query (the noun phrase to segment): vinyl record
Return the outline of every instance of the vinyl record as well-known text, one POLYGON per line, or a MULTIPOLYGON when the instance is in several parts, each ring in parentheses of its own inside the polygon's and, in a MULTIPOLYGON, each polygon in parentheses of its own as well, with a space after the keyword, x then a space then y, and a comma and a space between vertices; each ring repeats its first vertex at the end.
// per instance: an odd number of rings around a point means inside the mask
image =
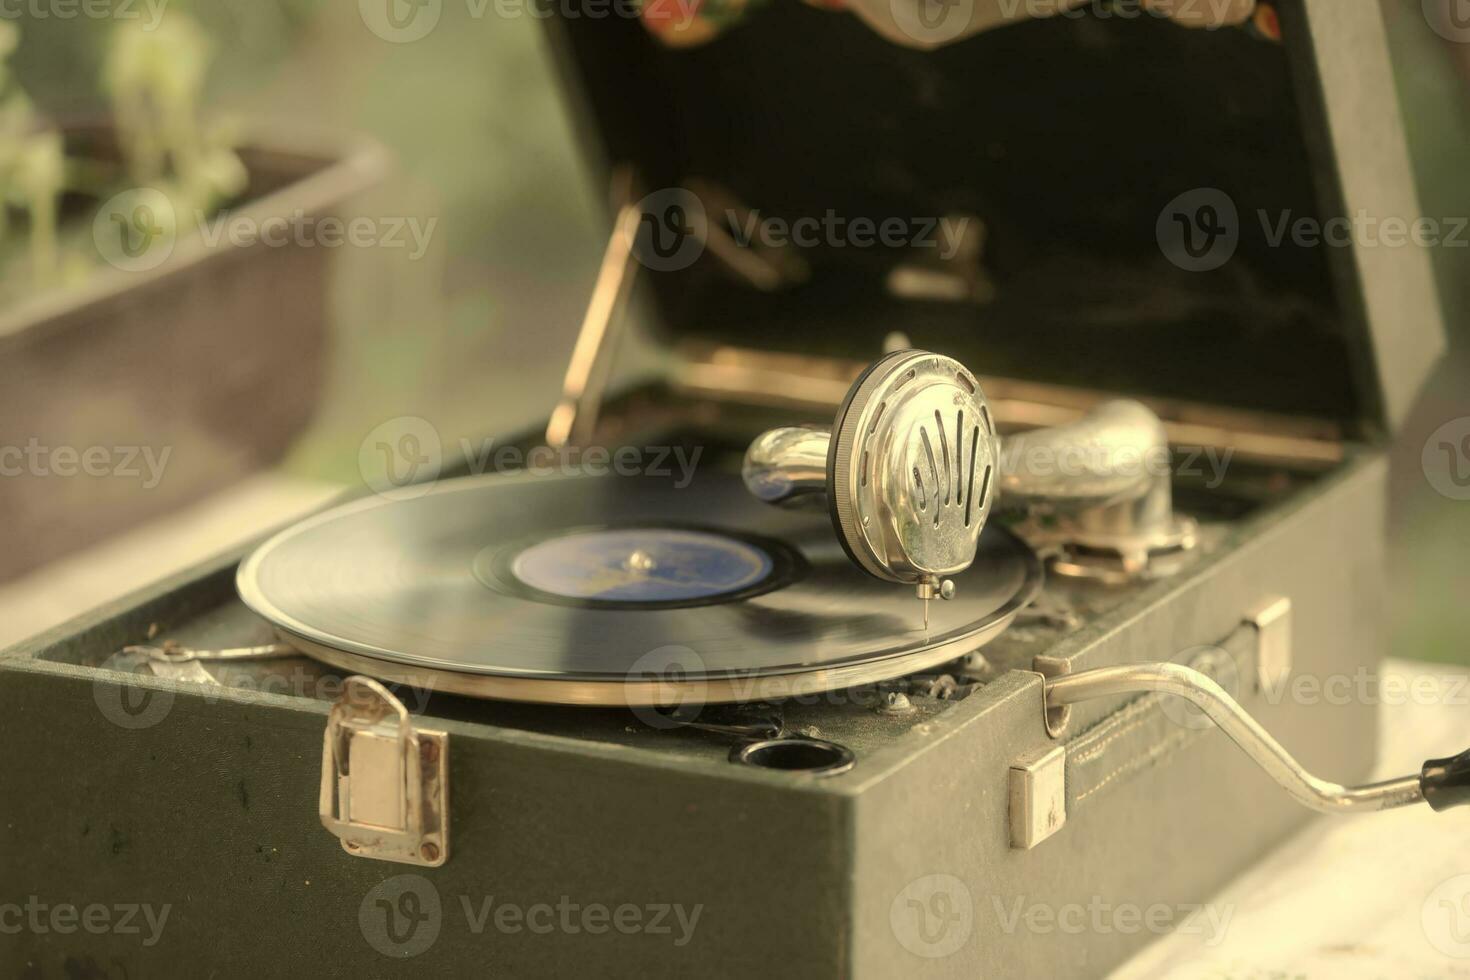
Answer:
POLYGON ((986 527, 975 564, 958 579, 955 599, 931 604, 929 629, 922 628, 922 606, 909 589, 869 577, 844 554, 824 514, 777 510, 751 499, 736 475, 711 472, 682 487, 651 477, 538 477, 516 474, 445 481, 424 495, 405 500, 365 499, 330 510, 272 537, 242 564, 236 581, 243 601, 301 650, 339 667, 393 681, 485 697, 548 703, 629 705, 750 700, 804 694, 891 678, 964 655, 996 635, 1033 596, 1041 581, 1040 562, 1028 547, 1000 526, 986 527))

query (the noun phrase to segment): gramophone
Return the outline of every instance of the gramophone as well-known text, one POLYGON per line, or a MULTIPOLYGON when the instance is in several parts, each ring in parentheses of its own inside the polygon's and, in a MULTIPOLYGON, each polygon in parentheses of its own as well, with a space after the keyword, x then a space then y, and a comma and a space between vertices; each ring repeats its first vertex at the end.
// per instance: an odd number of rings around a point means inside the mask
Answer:
POLYGON ((1281 221, 1418 214, 1378 9, 1326 0, 1187 5, 855 4, 856 17, 796 3, 680 14, 651 3, 637 17, 557 15, 547 25, 580 135, 610 194, 610 236, 556 411, 544 426, 499 442, 525 464, 504 472, 448 459, 430 482, 377 481, 354 499, 5 653, 0 694, 11 721, 0 874, 22 892, 146 893, 173 903, 172 928, 154 948, 85 933, 7 936, 6 961, 55 971, 78 953, 151 975, 209 964, 228 974, 277 970, 283 955, 324 975, 451 972, 852 977, 1102 974, 1153 936, 1148 929, 1035 930, 1014 909, 1164 908, 1172 927, 1318 811, 1461 803, 1464 764, 1451 755, 1399 780, 1366 785, 1378 733, 1373 703, 1303 698, 1295 681, 1372 675, 1383 653, 1385 450, 1442 347, 1440 315, 1424 250, 1300 245, 1267 233, 1281 221), (661 377, 631 380, 617 371, 618 340, 635 321, 665 348, 661 377), (630 912, 658 906, 700 910, 695 928, 677 936, 630 912), (486 898, 521 910, 518 926, 480 915, 486 898), (530 910, 564 905, 605 915, 542 920, 530 910), (699 461, 685 481, 659 469, 669 457, 699 461))

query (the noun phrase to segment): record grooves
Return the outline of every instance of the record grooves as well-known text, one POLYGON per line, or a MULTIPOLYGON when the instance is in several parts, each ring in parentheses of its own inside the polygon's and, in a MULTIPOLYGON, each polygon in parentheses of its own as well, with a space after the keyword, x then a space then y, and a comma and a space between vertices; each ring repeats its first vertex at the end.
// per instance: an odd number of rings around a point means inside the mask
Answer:
POLYGON ((425 495, 405 500, 365 499, 326 511, 271 538, 242 564, 236 580, 243 600, 301 650, 339 667, 388 680, 479 696, 565 704, 658 704, 694 696, 712 702, 787 696, 867 683, 913 672, 968 653, 1001 631, 1040 588, 1041 570, 1036 554, 1001 526, 986 527, 975 564, 957 579, 959 594, 953 602, 934 603, 928 633, 921 629, 921 608, 910 592, 862 573, 841 550, 825 514, 774 509, 750 498, 737 474, 701 473, 685 489, 649 477, 537 477, 521 474, 447 480, 425 495))

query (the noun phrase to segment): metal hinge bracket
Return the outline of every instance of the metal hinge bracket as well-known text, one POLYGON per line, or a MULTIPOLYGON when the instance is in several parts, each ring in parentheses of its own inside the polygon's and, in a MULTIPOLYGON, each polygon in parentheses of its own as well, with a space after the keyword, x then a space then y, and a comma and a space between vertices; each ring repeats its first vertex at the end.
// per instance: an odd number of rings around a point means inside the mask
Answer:
POLYGON ((323 825, 340 839, 346 852, 362 857, 434 867, 444 864, 448 856, 448 802, 447 733, 415 728, 404 705, 380 683, 360 675, 346 678, 342 694, 329 713, 323 746, 320 815, 323 825))
POLYGON ((1021 849, 1032 849, 1064 827, 1067 816, 1066 781, 1066 751, 1064 746, 1056 745, 1038 754, 1013 764, 1009 771, 1009 815, 1011 847, 1021 849))

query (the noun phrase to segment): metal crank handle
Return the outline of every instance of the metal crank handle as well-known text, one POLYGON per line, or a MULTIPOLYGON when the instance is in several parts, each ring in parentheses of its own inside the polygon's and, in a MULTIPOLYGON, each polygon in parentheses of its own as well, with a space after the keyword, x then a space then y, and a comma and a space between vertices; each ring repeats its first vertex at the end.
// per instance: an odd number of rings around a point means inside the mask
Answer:
POLYGON ((1155 692, 1181 697, 1194 704, 1292 796, 1307 807, 1325 813, 1336 813, 1383 810, 1424 802, 1437 811, 1470 803, 1470 750, 1449 758, 1426 761, 1418 774, 1366 785, 1345 786, 1318 778, 1304 769, 1248 712, 1207 675, 1183 665, 1164 662, 1105 667, 1047 679, 1045 701, 1049 709, 1095 699, 1144 692, 1155 692))

